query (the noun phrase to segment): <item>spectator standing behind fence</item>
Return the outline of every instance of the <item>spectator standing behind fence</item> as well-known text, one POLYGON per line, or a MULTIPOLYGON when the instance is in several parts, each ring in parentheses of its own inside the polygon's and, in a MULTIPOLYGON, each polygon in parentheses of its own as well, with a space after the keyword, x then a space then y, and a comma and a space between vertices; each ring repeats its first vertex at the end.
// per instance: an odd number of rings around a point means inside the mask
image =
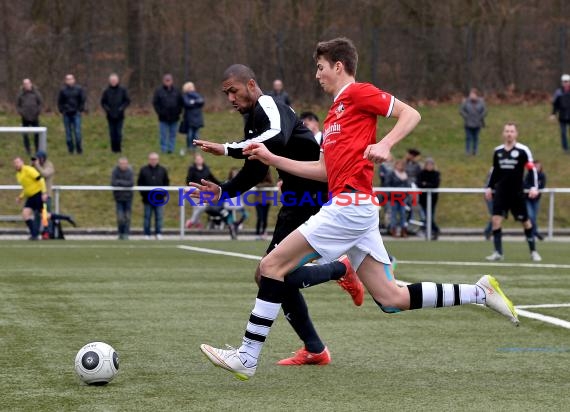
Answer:
POLYGON ((30 234, 29 240, 38 240, 39 228, 39 222, 36 222, 35 215, 40 213, 43 208, 43 204, 47 199, 47 195, 45 181, 37 170, 31 166, 25 165, 23 160, 19 157, 14 159, 13 164, 16 171, 16 178, 18 182, 22 187, 22 191, 16 199, 19 204, 25 198, 25 203, 22 212, 22 216, 29 230, 30 234))
MULTIPOLYGON (((118 230, 118 238, 121 240, 128 240, 130 232, 133 192, 129 190, 113 190, 113 195, 116 205, 116 214, 118 230)), ((129 188, 134 186, 134 173, 126 157, 121 157, 112 171, 111 180, 111 186, 129 188)))
POLYGON ((178 121, 184 105, 182 95, 178 89, 174 86, 172 74, 165 74, 162 81, 162 85, 156 89, 153 100, 153 107, 158 116, 159 122, 159 129, 160 149, 162 153, 173 153, 175 149, 176 137, 178 130, 178 121))
MULTIPOLYGON (((435 163, 432 157, 427 157, 424 163, 424 167, 417 177, 417 185, 419 189, 432 189, 440 187, 440 172, 436 170, 435 163)), ((432 240, 437 240, 440 230, 435 221, 436 206, 438 201, 438 193, 431 193, 431 236, 432 240)), ((422 192, 419 197, 419 202, 424 214, 427 217, 428 198, 427 193, 422 192)), ((427 225, 426 227, 426 237, 427 235, 427 225)), ((426 226, 427 224, 427 218, 426 219, 426 226)))
POLYGON ((110 138, 111 150, 114 153, 120 153, 122 150, 122 146, 123 128, 126 108, 130 105, 130 99, 128 95, 127 89, 120 85, 119 76, 114 73, 109 76, 109 84, 103 93, 101 99, 101 105, 106 113, 110 138))
POLYGON ((561 78, 561 87, 554 92, 553 101, 553 108, 551 116, 552 121, 556 118, 556 114, 558 114, 558 119, 560 126, 562 149, 567 153, 569 153, 568 142, 568 129, 570 126, 570 74, 563 74, 561 78))
MULTIPOLYGON (((268 215, 271 205, 271 200, 269 200, 267 195, 263 196, 263 191, 258 191, 256 195, 255 201, 256 217, 256 239, 260 240, 264 240, 268 237, 266 232, 268 220, 268 215)), ((274 184, 273 179, 271 174, 271 170, 268 170, 266 176, 261 182, 257 184, 257 188, 263 188, 272 187, 274 184)))
MULTIPOLYGON (((406 215, 407 215, 405 203, 403 199, 400 201, 396 200, 391 192, 389 202, 386 203, 390 205, 390 234, 394 237, 398 237, 398 230, 401 237, 407 237, 407 222, 406 215)), ((393 171, 389 175, 387 181, 387 187, 396 188, 401 188, 406 190, 411 187, 411 183, 405 169, 406 161, 401 159, 395 162, 393 171)))
MULTIPOLYGON (((192 183, 197 183, 201 184, 201 180, 206 180, 211 181, 218 185, 220 184, 209 168, 205 163, 202 155, 197 152, 194 156, 194 163, 189 167, 186 182, 187 184, 192 183)), ((203 227, 199 220, 201 215, 209 205, 206 203, 200 205, 196 199, 196 206, 193 206, 191 218, 187 220, 186 225, 187 228, 194 228, 199 229, 203 227)))
MULTIPOLYGON (((23 127, 39 127, 39 117, 42 107, 42 96, 32 83, 31 80, 27 78, 23 80, 21 90, 17 98, 17 102, 16 106, 22 122, 23 127)), ((23 133, 23 141, 24 147, 28 155, 32 155, 29 138, 27 133, 23 133)), ((39 145, 39 134, 34 132, 34 143, 35 151, 38 151, 39 145)))
POLYGON ((422 169, 420 165, 418 160, 422 153, 416 149, 412 148, 408 149, 405 158, 405 170, 407 174, 409 182, 415 184, 418 176, 422 169))
MULTIPOLYGON (((155 235, 157 240, 162 240, 162 230, 164 211, 164 205, 160 206, 155 206, 155 204, 159 204, 163 201, 163 196, 159 194, 153 193, 149 191, 140 191, 144 207, 144 222, 143 224, 145 239, 151 240, 151 225, 152 213, 155 217, 155 235), (153 204, 149 199, 149 193, 152 197, 153 204)), ((169 186, 170 182, 167 170, 159 164, 159 155, 153 151, 148 157, 148 164, 140 169, 137 184, 139 186, 147 186, 164 187, 169 186)))
MULTIPOLYGON (((540 240, 545 239, 538 231, 537 219, 539 212, 541 193, 539 192, 537 197, 533 198, 527 197, 526 200, 527 212, 533 226, 534 236, 540 240)), ((542 163, 536 159, 534 163, 536 168, 538 181, 538 189, 541 190, 545 188, 547 178, 545 172, 544 174, 542 163)), ((533 186, 533 182, 534 178, 531 171, 527 171, 524 182, 524 189, 530 190, 533 186)))
POLYGON ((83 153, 82 143, 81 120, 81 113, 85 111, 86 96, 82 87, 76 84, 75 76, 68 73, 65 77, 65 86, 60 90, 58 98, 58 108, 63 117, 66 136, 66 140, 68 151, 71 155, 75 151, 79 154, 83 153))
POLYGON ((291 107, 291 102, 290 98, 288 94, 284 89, 283 82, 279 79, 275 79, 273 82, 273 87, 272 91, 268 92, 267 94, 272 97, 277 101, 287 105, 291 107))
MULTIPOLYGON (((199 139, 199 129, 204 127, 204 120, 202 110, 205 102, 203 97, 196 91, 195 86, 193 82, 186 82, 183 87, 183 102, 184 108, 183 121, 181 122, 179 132, 186 135, 186 150, 193 152, 197 149, 194 144, 194 140, 199 139)), ((180 155, 185 154, 183 149, 181 149, 180 155)))
POLYGON ((467 155, 477 155, 480 130, 485 126, 486 106, 483 98, 479 94, 478 90, 476 88, 472 88, 467 98, 464 99, 460 108, 460 113, 464 121, 464 125, 466 140, 465 151, 467 155))
MULTIPOLYGON (((43 151, 38 151, 35 156, 31 158, 31 164, 40 174, 44 179, 46 188, 47 198, 45 201, 47 209, 47 212, 52 212, 53 182, 55 171, 53 163, 47 159, 47 153, 43 151)), ((49 236, 53 229, 50 225, 52 225, 51 219, 48 226, 43 227, 43 232, 42 236, 45 238, 49 236)), ((39 214, 36 217, 36 224, 39 226, 39 214)))

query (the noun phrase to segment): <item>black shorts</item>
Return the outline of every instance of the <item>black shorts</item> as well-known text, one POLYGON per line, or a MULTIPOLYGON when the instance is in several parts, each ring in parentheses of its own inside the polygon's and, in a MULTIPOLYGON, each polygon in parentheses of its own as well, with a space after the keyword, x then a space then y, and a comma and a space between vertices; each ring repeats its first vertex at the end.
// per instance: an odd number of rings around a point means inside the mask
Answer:
POLYGON ((43 193, 39 192, 32 196, 27 198, 24 205, 24 208, 29 208, 35 211, 41 211, 43 208, 42 194, 43 193))
POLYGON ((279 243, 287 237, 291 233, 308 220, 311 216, 315 214, 320 210, 320 206, 310 206, 290 207, 284 206, 279 211, 272 239, 266 253, 270 253, 275 247, 279 243))
POLYGON ((493 215, 499 215, 506 218, 509 211, 510 211, 515 220, 523 222, 529 219, 528 218, 526 204, 526 200, 524 192, 513 192, 497 190, 493 198, 493 215))

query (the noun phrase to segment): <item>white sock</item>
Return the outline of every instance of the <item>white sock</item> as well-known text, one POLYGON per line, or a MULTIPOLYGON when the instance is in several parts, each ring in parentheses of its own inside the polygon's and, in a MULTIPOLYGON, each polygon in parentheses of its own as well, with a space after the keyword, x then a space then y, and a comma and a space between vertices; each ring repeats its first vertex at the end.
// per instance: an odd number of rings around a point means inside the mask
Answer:
POLYGON ((257 365, 258 358, 266 338, 274 321, 278 315, 281 307, 281 303, 274 303, 265 301, 257 298, 256 302, 249 319, 239 352, 240 359, 245 366, 250 367, 257 365))

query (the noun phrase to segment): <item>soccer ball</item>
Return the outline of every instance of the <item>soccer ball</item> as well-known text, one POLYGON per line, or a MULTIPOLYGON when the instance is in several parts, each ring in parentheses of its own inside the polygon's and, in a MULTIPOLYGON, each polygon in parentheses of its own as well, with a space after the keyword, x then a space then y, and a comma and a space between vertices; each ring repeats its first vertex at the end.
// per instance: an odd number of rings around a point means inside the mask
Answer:
POLYGON ((118 372, 119 366, 119 358, 117 352, 109 345, 103 342, 91 342, 80 349, 75 358, 75 370, 79 378, 88 385, 104 385, 110 382, 115 377, 118 372))

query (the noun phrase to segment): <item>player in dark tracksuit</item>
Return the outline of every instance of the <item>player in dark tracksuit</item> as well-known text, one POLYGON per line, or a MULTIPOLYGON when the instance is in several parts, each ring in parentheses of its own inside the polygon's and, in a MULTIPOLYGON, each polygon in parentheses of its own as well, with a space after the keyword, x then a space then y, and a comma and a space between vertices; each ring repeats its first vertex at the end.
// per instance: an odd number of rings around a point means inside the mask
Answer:
MULTIPOLYGON (((218 186, 204 181, 202 185, 192 185, 203 191, 213 192, 224 198, 232 198, 250 189, 263 180, 269 170, 268 166, 256 160, 248 160, 242 153, 242 149, 252 141, 262 142, 275 154, 297 160, 307 161, 318 160, 320 156, 320 147, 312 134, 297 117, 291 108, 269 96, 262 95, 251 69, 241 65, 234 65, 227 69, 224 76, 223 89, 236 109, 245 116, 244 139, 240 142, 221 144, 198 140, 194 142, 204 151, 218 155, 224 155, 245 159, 243 167, 233 179, 218 186)), ((320 209, 320 204, 328 201, 327 184, 298 177, 279 170, 279 175, 282 180, 282 199, 286 200, 279 212, 273 236, 266 253, 268 253, 286 237, 320 209)), ((326 364, 330 363, 330 354, 316 332, 309 316, 307 307, 299 288, 309 285, 298 282, 294 271, 287 279, 288 286, 283 308, 286 317, 305 345, 293 357, 279 361, 280 365, 326 364)), ((339 284, 350 293, 357 305, 362 304, 363 288, 346 261, 317 266, 303 267, 303 281, 307 281, 307 270, 312 270, 311 285, 333 279, 340 280, 339 284)), ((256 272, 256 282, 260 278, 259 267, 256 272)), ((276 194, 266 199, 276 201, 276 194)))
POLYGON ((485 194, 487 200, 493 200, 492 223, 495 251, 485 259, 493 261, 503 260, 501 223, 510 211, 515 220, 522 222, 525 234, 533 261, 542 261, 541 257, 536 250, 533 229, 531 221, 528 217, 526 205, 526 195, 523 188, 525 170, 532 174, 534 183, 529 190, 528 197, 532 199, 538 197, 538 178, 531 151, 527 146, 517 142, 518 131, 516 125, 508 122, 503 128, 503 137, 504 143, 494 150, 493 166, 485 194))

